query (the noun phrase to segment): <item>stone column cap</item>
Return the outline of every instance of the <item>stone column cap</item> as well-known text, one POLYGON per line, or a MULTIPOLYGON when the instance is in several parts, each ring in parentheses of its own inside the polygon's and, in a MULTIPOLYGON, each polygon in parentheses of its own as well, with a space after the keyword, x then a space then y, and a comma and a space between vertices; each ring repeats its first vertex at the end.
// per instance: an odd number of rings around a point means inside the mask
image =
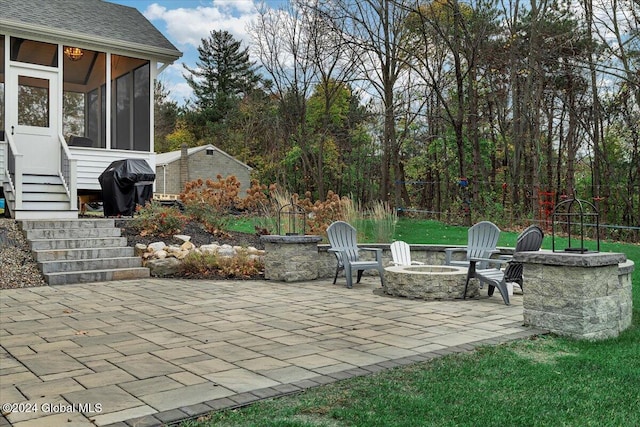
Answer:
POLYGON ((539 250, 541 251, 520 252, 514 253, 513 261, 525 263, 564 266, 595 267, 620 264, 625 262, 627 258, 624 253, 595 252, 588 252, 583 254, 568 252, 555 252, 548 250, 539 250))
POLYGON ((322 241, 322 236, 316 235, 262 235, 260 237, 261 241, 269 243, 290 244, 312 243, 316 243, 322 241))

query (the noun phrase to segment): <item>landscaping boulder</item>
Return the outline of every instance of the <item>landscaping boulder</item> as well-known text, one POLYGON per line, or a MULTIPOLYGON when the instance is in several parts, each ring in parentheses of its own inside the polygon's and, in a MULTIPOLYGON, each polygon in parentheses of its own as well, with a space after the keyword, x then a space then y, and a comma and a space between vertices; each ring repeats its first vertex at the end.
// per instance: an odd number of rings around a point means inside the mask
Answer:
POLYGON ((176 258, 172 257, 168 257, 161 259, 151 259, 147 260, 146 265, 150 270, 150 275, 153 277, 170 277, 175 275, 180 271, 181 261, 176 258))

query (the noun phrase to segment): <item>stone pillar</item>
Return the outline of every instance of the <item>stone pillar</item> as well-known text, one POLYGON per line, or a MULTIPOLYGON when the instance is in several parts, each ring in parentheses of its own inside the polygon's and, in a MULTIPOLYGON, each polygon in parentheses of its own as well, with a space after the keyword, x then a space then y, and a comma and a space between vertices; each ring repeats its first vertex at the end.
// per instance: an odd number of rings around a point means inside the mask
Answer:
POLYGON ((556 252, 543 250, 535 252, 522 252, 514 254, 514 261, 522 262, 524 266, 524 281, 523 304, 525 325, 546 329, 554 333, 579 339, 597 340, 615 337, 622 331, 631 325, 632 311, 632 294, 631 273, 634 267, 632 261, 627 261, 625 255, 620 253, 584 253, 556 252))
POLYGON ((319 257, 317 244, 322 240, 322 236, 308 235, 292 236, 270 235, 265 235, 260 237, 265 247, 265 278, 269 280, 276 280, 288 282, 311 280, 318 279, 318 269, 319 257))

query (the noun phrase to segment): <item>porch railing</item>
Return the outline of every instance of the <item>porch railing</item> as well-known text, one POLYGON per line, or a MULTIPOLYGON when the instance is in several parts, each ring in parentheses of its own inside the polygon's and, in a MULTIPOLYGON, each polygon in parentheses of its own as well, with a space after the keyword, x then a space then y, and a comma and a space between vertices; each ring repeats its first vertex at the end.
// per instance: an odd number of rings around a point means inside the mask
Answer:
POLYGON ((14 210, 18 210, 22 209, 22 188, 23 166, 24 159, 23 154, 19 152, 12 135, 8 132, 5 132, 5 138, 8 144, 6 173, 9 183, 9 185, 14 196, 14 210))
POLYGON ((61 150, 59 175, 70 201, 70 210, 77 210, 77 160, 73 157, 63 136, 59 132, 58 137, 61 150))

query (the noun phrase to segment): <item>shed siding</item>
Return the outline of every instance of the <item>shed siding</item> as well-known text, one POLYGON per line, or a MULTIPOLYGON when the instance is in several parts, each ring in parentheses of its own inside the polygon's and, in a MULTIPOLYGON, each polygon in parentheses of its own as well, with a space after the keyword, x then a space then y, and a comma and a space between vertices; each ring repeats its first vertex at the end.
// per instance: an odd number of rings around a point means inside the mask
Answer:
POLYGON ((156 190, 158 193, 169 194, 180 194, 183 190, 180 185, 180 161, 176 161, 163 166, 156 166, 156 190), (164 187, 166 181, 166 190, 164 187))
POLYGON ((207 154, 207 150, 202 150, 189 156, 189 180, 192 181, 199 178, 204 180, 209 179, 216 180, 218 174, 225 178, 231 175, 235 176, 241 184, 239 196, 244 197, 250 184, 250 174, 246 167, 240 163, 233 160, 216 150, 213 150, 213 155, 207 154))
MULTIPOLYGON (((241 184, 239 196, 246 197, 246 191, 249 187, 251 178, 250 173, 246 166, 223 154, 216 150, 214 150, 212 155, 207 154, 207 150, 203 149, 189 156, 188 167, 189 171, 188 180, 193 181, 199 179, 206 180, 208 179, 217 180, 218 174, 225 178, 230 175, 234 175, 241 184)), ((180 161, 179 159, 168 164, 164 167, 160 165, 156 167, 156 189, 157 193, 178 194, 184 190, 180 185, 180 161), (165 190, 163 181, 167 182, 165 190)))

